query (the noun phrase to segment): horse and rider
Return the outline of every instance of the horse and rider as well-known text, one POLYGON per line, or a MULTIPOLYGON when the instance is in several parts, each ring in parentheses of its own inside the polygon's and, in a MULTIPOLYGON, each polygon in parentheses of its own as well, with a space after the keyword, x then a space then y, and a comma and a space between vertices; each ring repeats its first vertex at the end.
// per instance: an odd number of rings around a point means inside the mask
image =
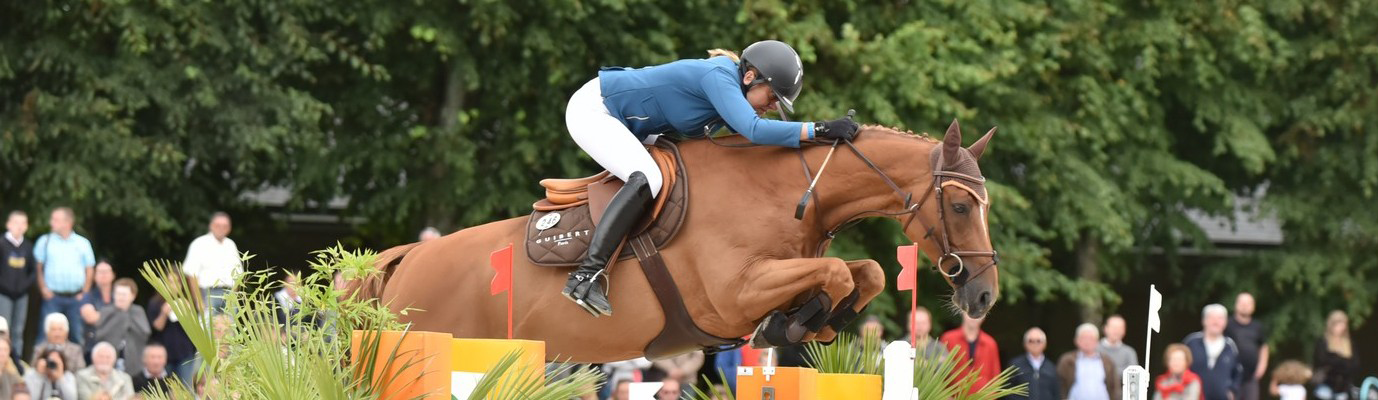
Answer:
POLYGON ((638 357, 672 324, 643 272, 621 253, 624 239, 650 215, 667 179, 646 146, 665 135, 678 141, 677 155, 689 182, 681 233, 659 250, 687 314, 701 331, 723 339, 766 333, 769 340, 752 340, 754 346, 779 346, 811 340, 829 341, 886 287, 884 272, 874 260, 844 260, 823 255, 834 234, 860 218, 881 217, 901 222, 906 237, 919 245, 954 291, 954 308, 973 317, 983 316, 998 298, 997 258, 987 229, 988 195, 977 163, 995 129, 965 148, 955 120, 940 141, 884 127, 858 125, 850 116, 814 122, 788 121, 803 86, 803 65, 795 49, 782 42, 766 39, 737 53, 712 49, 707 59, 687 59, 645 68, 604 68, 570 97, 565 118, 574 143, 622 183, 595 221, 586 254, 571 273, 517 258, 512 267, 515 298, 513 306, 488 295, 488 253, 526 238, 531 217, 523 216, 467 228, 435 240, 393 247, 379 255, 379 276, 353 284, 357 293, 385 301, 416 329, 449 332, 459 337, 505 337, 507 319, 513 319, 516 337, 546 341, 549 354, 577 362, 604 362, 638 357), (794 204, 806 185, 814 207, 794 204), (740 135, 714 139, 723 127, 740 135), (764 118, 771 111, 779 111, 780 120, 764 118))
POLYGON ((572 95, 567 106, 566 121, 571 136, 581 149, 609 172, 626 182, 612 199, 594 231, 586 259, 571 273, 562 294, 595 316, 613 314, 605 289, 598 279, 624 236, 640 219, 661 189, 662 181, 659 168, 642 145, 649 136, 671 132, 682 138, 704 138, 725 126, 756 144, 797 148, 801 142, 813 139, 851 139, 859 127, 851 118, 807 123, 765 119, 766 112, 777 110, 786 120, 803 86, 803 64, 793 47, 780 41, 766 40, 749 45, 740 56, 725 50, 712 50, 708 59, 687 59, 645 68, 606 68, 572 95))

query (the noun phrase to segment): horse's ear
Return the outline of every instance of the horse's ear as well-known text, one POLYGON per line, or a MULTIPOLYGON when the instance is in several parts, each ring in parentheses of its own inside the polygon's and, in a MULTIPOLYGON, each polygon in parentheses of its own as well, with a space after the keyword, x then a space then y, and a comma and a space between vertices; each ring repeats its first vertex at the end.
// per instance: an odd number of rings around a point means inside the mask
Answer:
POLYGON ((948 128, 944 136, 943 143, 943 159, 946 164, 951 165, 955 163, 959 158, 958 151, 961 147, 962 142, 959 124, 955 118, 948 128))
POLYGON ((994 127, 972 145, 968 149, 974 158, 975 158, 979 161, 987 145, 990 138, 995 134, 997 127, 994 127))

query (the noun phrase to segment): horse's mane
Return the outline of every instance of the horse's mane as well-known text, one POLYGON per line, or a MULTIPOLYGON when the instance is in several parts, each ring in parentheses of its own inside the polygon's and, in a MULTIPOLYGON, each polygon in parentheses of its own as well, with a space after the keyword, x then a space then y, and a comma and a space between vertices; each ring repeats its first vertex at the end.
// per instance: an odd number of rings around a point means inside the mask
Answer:
POLYGON ((902 130, 898 128, 891 127, 880 125, 862 125, 858 132, 858 136, 864 136, 880 134, 888 135, 892 135, 904 137, 914 137, 922 139, 931 143, 936 143, 939 141, 926 134, 928 133, 917 134, 909 130, 902 130))

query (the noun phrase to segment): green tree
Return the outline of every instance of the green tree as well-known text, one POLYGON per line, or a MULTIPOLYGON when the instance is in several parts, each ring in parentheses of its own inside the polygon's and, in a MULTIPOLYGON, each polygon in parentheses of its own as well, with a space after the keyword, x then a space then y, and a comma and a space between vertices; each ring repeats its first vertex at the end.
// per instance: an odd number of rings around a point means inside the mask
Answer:
MULTIPOLYGON (((172 247, 171 242, 203 224, 206 212, 220 207, 262 213, 242 195, 270 186, 290 190, 289 210, 314 210, 341 196, 350 200, 342 216, 359 217, 360 236, 385 244, 405 241, 423 223, 451 229, 522 214, 537 195, 537 178, 594 174, 596 167, 569 140, 562 120, 566 97, 606 65, 642 66, 702 55, 709 48, 739 49, 757 39, 778 38, 796 45, 805 64, 808 89, 798 102, 799 119, 833 118, 854 107, 863 121, 920 130, 936 130, 957 117, 968 127, 1000 126, 1000 133, 982 167, 992 182, 992 235, 1002 254, 1002 287, 1005 302, 1072 300, 1083 305, 1083 319, 1095 320, 1121 302, 1113 286, 1145 275, 1196 289, 1172 301, 1187 304, 1219 300, 1241 289, 1256 290, 1277 324, 1319 320, 1326 308, 1345 308, 1360 322, 1373 312, 1378 263, 1366 255, 1378 230, 1373 208, 1378 140, 1364 130, 1375 123, 1375 9, 1362 4, 1283 0, 1257 4, 1222 0, 1184 3, 1128 1, 795 1, 412 1, 168 3, 88 2, 0 5, 0 170, 0 205, 36 211, 59 204, 73 204, 108 248, 172 247), (1188 217, 1191 210, 1230 216, 1236 196, 1257 194, 1261 211, 1282 221, 1286 243, 1233 258, 1183 259, 1175 250, 1188 245, 1212 254, 1210 242, 1188 217), (1270 307, 1269 298, 1298 299, 1270 307)), ((835 244, 834 255, 879 258, 894 277, 893 246, 902 240, 895 223, 864 223, 835 244)), ((893 317, 905 303, 888 291, 871 311, 893 317)), ((944 290, 936 275, 924 275, 924 294, 944 290)))
MULTIPOLYGON (((350 17, 309 2, 278 3, 68 2, 50 1, 37 4, 6 3, 0 6, 0 164, 7 178, 0 180, 0 205, 40 212, 61 204, 75 207, 87 234, 104 220, 109 243, 131 237, 141 246, 169 247, 171 239, 203 226, 211 210, 244 206, 242 194, 272 185, 286 185, 303 152, 322 143, 332 105, 303 91, 302 85, 315 79, 318 66, 345 62, 350 54, 331 44, 328 26, 342 23, 350 17)), ((362 64, 354 72, 363 76, 378 72, 362 64)), ((33 221, 47 221, 45 213, 33 221)))

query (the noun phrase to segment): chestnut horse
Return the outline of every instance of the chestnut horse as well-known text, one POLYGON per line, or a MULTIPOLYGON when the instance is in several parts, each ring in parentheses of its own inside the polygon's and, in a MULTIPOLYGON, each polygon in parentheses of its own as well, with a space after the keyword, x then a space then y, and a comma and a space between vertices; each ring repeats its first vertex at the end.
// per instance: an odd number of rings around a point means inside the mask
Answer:
MULTIPOLYGON (((679 147, 689 182, 689 207, 680 234, 661 251, 692 318, 704 332, 727 339, 747 336, 773 311, 793 308, 821 291, 835 308, 854 290, 860 295, 850 308, 858 312, 885 287, 886 277, 876 260, 846 260, 821 256, 834 232, 857 218, 881 216, 905 223, 904 234, 937 263, 954 292, 954 308, 973 317, 982 317, 998 298, 998 275, 986 220, 988 200, 977 163, 994 129, 965 149, 955 120, 941 141, 877 126, 864 126, 854 142, 831 146, 807 145, 801 150, 778 147, 726 147, 704 140, 683 141, 679 147), (818 177, 812 203, 799 221, 795 216, 795 207, 814 175, 818 177)), ((376 266, 386 272, 370 282, 353 283, 361 295, 379 298, 396 311, 414 308, 400 317, 416 330, 449 332, 460 338, 502 338, 506 336, 506 295, 490 296, 489 254, 510 244, 524 244, 528 216, 470 227, 434 240, 395 247, 381 253, 376 266)), ((607 362, 641 357, 648 343, 659 334, 666 319, 635 257, 611 266, 609 293, 616 314, 596 319, 560 294, 569 269, 532 266, 516 245, 513 268, 515 337, 545 341, 549 357, 581 363, 607 362)), ((831 340, 837 333, 826 326, 801 340, 831 340)), ((718 144, 744 144, 742 137, 719 139, 718 144)))

